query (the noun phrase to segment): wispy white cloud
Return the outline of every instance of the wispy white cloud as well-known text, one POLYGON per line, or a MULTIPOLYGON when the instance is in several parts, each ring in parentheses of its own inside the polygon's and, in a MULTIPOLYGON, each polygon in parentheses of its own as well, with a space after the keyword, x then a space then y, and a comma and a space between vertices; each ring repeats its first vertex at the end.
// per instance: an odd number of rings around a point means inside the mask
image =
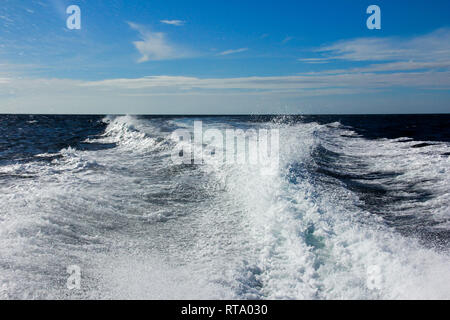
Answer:
POLYGON ((444 28, 425 35, 408 38, 391 37, 381 38, 362 38, 339 41, 331 45, 321 47, 315 51, 322 54, 325 58, 352 61, 436 61, 448 60, 450 56, 450 28, 444 28))
POLYGON ((294 39, 294 37, 288 36, 286 37, 282 40, 282 43, 284 44, 294 39))
POLYGON ((313 64, 315 64, 328 63, 330 59, 328 58, 301 58, 297 61, 313 64))
POLYGON ((446 69, 450 68, 450 59, 446 61, 426 62, 416 62, 412 61, 400 62, 383 63, 371 64, 367 66, 363 67, 352 68, 342 69, 334 69, 317 72, 311 72, 307 74, 328 74, 351 73, 369 73, 378 72, 413 71, 419 71, 417 70, 427 71, 437 69, 446 69))
POLYGON ((175 26, 183 26, 185 23, 185 21, 181 20, 160 20, 161 23, 175 26))
POLYGON ((255 77, 229 78, 210 78, 204 79, 193 77, 169 76, 155 76, 133 79, 115 79, 82 83, 86 87, 92 87, 138 91, 143 90, 158 90, 175 89, 184 91, 189 90, 254 90, 258 92, 285 92, 289 91, 308 95, 308 90, 333 89, 344 89, 345 94, 353 91, 358 92, 370 90, 390 90, 396 87, 419 88, 450 89, 450 71, 440 72, 390 73, 388 74, 366 73, 313 74, 293 76, 255 77))
POLYGON ((232 54, 239 53, 243 52, 248 51, 248 48, 240 48, 238 49, 232 49, 224 51, 218 54, 219 55, 228 55, 232 54))
POLYGON ((344 40, 314 50, 314 52, 319 53, 320 57, 308 58, 301 58, 297 61, 308 63, 323 63, 340 61, 344 60, 350 62, 373 62, 369 65, 355 68, 339 69, 327 70, 314 73, 315 74, 364 73, 411 71, 429 71, 437 69, 446 69, 450 68, 450 28, 444 28, 425 35, 407 38, 391 37, 363 38, 344 40))
MULTIPOLYGON (((323 103, 334 105, 337 100, 341 101, 341 107, 350 112, 373 112, 373 110, 389 112, 390 103, 405 103, 402 99, 393 102, 381 92, 391 92, 397 88, 414 89, 407 95, 408 100, 416 104, 417 110, 431 111, 430 105, 435 104, 436 110, 442 112, 444 107, 438 103, 438 91, 447 92, 450 88, 450 71, 428 71, 422 72, 370 73, 307 74, 294 76, 254 77, 230 78, 205 78, 174 76, 155 76, 131 79, 110 79, 99 81, 89 81, 61 79, 0 78, 0 112, 27 113, 174 113, 180 114, 199 113, 246 113, 255 111, 261 105, 269 112, 276 112, 281 105, 297 106, 303 101, 319 98, 322 103, 314 104, 318 107, 310 112, 343 112, 344 109, 324 109, 323 103), (363 99, 357 95, 373 93, 378 100, 363 99), (432 90, 432 94, 426 95, 426 89, 432 90)), ((408 106, 404 106, 404 110, 409 111, 408 106)))
POLYGON ((141 58, 137 61, 140 63, 148 61, 152 61, 176 59, 189 57, 191 53, 186 48, 182 48, 170 42, 167 38, 166 34, 161 32, 153 32, 144 26, 135 23, 129 22, 129 26, 133 29, 139 32, 141 40, 132 42, 141 55, 141 58))

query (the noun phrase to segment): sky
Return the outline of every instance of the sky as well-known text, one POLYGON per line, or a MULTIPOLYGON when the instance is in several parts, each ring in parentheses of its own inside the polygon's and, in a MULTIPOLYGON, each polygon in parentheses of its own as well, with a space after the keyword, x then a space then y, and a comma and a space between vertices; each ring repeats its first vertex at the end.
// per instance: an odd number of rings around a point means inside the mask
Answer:
POLYGON ((0 6, 0 113, 133 114, 359 114, 386 113, 450 113, 450 0, 374 0, 308 1, 194 0, 190 1, 86 0, 2 0, 0 6), (381 29, 368 29, 366 21, 372 15, 365 12, 370 5, 377 5, 381 11, 381 29), (68 29, 67 20, 71 15, 65 11, 71 4, 80 7, 81 29, 68 29))

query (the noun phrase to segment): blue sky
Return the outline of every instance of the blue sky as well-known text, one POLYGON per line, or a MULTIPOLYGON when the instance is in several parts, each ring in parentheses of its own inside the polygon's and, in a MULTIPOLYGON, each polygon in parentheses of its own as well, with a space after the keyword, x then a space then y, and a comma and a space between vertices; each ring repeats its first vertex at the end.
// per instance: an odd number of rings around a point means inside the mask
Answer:
POLYGON ((2 0, 0 11, 0 113, 161 113, 165 114, 294 113, 413 113, 450 111, 450 1, 427 1, 322 1, 229 1, 45 0, 2 0), (381 30, 368 30, 366 8, 373 3, 381 7, 381 30), (66 8, 74 4, 81 8, 81 30, 68 30, 66 8))

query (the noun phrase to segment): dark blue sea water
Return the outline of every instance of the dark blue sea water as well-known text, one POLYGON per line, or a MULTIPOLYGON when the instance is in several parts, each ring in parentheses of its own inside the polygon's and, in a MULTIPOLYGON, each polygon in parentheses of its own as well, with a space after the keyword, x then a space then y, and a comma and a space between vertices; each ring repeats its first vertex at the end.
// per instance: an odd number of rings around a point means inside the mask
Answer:
MULTIPOLYGON (((450 115, 288 116, 225 116, 211 117, 131 116, 0 115, 0 298, 182 298, 293 299, 450 298, 450 115), (171 157, 187 145, 172 136, 177 128, 193 132, 194 121, 202 121, 203 129, 236 130, 249 140, 259 130, 279 130, 279 158, 269 174, 255 164, 206 161, 200 164, 176 164, 171 157), (68 290, 66 268, 71 265, 79 265, 83 276, 80 290, 68 290)), ((231 149, 226 145, 214 152, 239 152, 239 146, 231 149)))

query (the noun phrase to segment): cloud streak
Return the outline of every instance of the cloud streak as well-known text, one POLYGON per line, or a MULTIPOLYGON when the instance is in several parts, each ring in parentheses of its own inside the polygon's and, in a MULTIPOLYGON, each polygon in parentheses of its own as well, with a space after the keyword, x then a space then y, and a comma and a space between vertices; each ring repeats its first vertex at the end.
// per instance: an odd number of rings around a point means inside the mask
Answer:
POLYGON ((155 90, 171 92, 176 91, 185 92, 199 90, 222 90, 239 92, 244 91, 253 91, 261 93, 269 93, 284 92, 301 93, 308 96, 308 91, 316 93, 321 90, 338 89, 333 92, 339 94, 339 89, 343 89, 344 94, 375 90, 390 90, 397 87, 408 88, 428 88, 446 90, 450 89, 450 71, 444 72, 424 72, 406 73, 402 72, 385 74, 367 73, 314 74, 294 76, 256 77, 228 78, 210 78, 202 79, 194 77, 168 76, 155 76, 133 79, 117 79, 89 82, 85 82, 81 85, 87 87, 94 87, 112 90, 121 90, 149 92, 155 90))
POLYGON ((183 26, 185 23, 185 21, 181 20, 160 20, 161 23, 175 26, 183 26))
POLYGON ((238 49, 232 49, 224 51, 218 54, 219 55, 223 56, 226 55, 234 54, 243 52, 248 51, 248 48, 240 48, 238 49))
MULTIPOLYGON (((281 106, 287 106, 296 112, 303 102, 310 101, 316 109, 308 109, 311 113, 324 112, 342 112, 347 109, 353 112, 389 112, 392 103, 398 103, 407 111, 410 105, 404 102, 416 103, 416 107, 427 105, 425 111, 430 111, 436 101, 438 89, 447 92, 450 88, 450 71, 442 72, 357 73, 337 74, 316 74, 293 76, 226 78, 205 78, 174 76, 155 76, 132 79, 111 79, 99 81, 88 81, 61 79, 0 78, 0 112, 9 113, 96 113, 142 113, 213 114, 222 113, 277 112, 281 106), (396 88, 416 89, 411 93, 393 102, 391 97, 379 96, 380 92, 392 92, 396 88), (337 110, 330 107, 337 104, 343 108, 337 110)), ((442 111, 442 106, 438 105, 436 110, 442 111)))
POLYGON ((294 39, 294 37, 288 36, 286 37, 282 40, 282 44, 285 44, 290 41, 294 39))
POLYGON ((339 41, 333 44, 316 49, 315 51, 323 55, 320 59, 355 61, 355 62, 368 61, 438 61, 449 60, 450 54, 450 28, 444 28, 425 35, 405 39, 396 37, 380 38, 362 38, 339 41))
POLYGON ((329 62, 329 58, 299 58, 298 61, 311 64, 318 64, 327 63, 329 62))
POLYGON ((320 63, 330 63, 338 61, 355 62, 361 63, 362 62, 370 63, 369 65, 344 69, 334 69, 309 73, 312 74, 339 74, 362 73, 379 73, 409 71, 420 71, 424 72, 441 71, 447 71, 450 67, 450 28, 444 28, 425 35, 408 38, 399 38, 395 37, 381 38, 362 38, 347 40, 343 40, 314 50, 314 52, 319 53, 321 57, 305 58, 300 58, 298 61, 311 64, 320 63))

